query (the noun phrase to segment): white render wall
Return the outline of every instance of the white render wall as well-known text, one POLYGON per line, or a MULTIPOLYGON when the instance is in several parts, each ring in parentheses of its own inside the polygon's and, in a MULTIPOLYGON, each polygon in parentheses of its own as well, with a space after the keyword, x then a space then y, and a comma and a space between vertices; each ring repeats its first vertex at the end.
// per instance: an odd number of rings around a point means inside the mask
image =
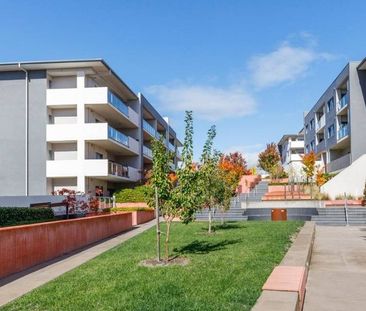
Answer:
POLYGON ((335 199, 336 196, 340 195, 344 195, 344 193, 359 197, 363 195, 366 179, 366 154, 364 154, 350 165, 321 187, 321 192, 326 193, 330 196, 331 199, 335 199))

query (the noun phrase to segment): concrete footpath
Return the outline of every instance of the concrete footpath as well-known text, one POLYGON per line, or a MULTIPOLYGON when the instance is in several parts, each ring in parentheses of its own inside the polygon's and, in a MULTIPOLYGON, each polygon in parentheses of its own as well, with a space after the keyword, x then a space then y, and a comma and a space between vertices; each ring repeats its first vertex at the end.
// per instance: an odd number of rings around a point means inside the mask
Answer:
POLYGON ((314 247, 310 267, 306 289, 304 311, 321 311, 325 310, 340 311, 348 310, 357 311, 366 311, 366 227, 337 227, 317 226, 314 247))
POLYGON ((153 220, 146 223, 135 227, 131 230, 108 239, 81 250, 55 259, 22 272, 16 274, 2 280, 0 280, 0 306, 1 306, 17 298, 42 285, 73 269, 120 244, 154 226, 157 221, 153 220))

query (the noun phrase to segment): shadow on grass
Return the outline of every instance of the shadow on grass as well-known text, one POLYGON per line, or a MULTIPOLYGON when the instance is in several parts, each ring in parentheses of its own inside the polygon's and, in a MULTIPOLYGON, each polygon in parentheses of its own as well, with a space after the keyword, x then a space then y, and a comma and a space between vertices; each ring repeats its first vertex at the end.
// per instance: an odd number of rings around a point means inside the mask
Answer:
MULTIPOLYGON (((247 227, 245 226, 241 226, 236 222, 226 222, 222 224, 213 224, 212 229, 213 232, 221 230, 238 229, 244 229, 247 227)), ((201 230, 207 233, 208 227, 202 227, 201 230)))
POLYGON ((196 240, 187 245, 180 248, 175 248, 174 251, 181 255, 186 254, 207 254, 211 252, 221 250, 226 248, 226 246, 236 244, 241 242, 241 239, 238 239, 234 240, 226 240, 218 242, 216 242, 200 241, 196 240))
MULTIPOLYGON (((213 228, 213 230, 220 230, 237 229, 243 229, 247 227, 245 226, 241 226, 236 222, 227 222, 223 224, 214 225, 213 228)), ((206 229, 207 231, 207 228, 206 229)))

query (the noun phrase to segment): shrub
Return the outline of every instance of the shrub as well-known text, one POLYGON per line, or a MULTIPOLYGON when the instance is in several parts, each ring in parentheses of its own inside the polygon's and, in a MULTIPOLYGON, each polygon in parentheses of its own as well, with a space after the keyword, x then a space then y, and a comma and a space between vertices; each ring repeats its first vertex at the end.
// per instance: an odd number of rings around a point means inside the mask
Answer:
POLYGON ((143 202, 147 203, 149 199, 150 195, 150 191, 151 191, 149 187, 142 185, 144 186, 138 186, 132 189, 122 189, 119 191, 115 193, 116 201, 117 203, 132 202, 143 202))
POLYGON ((124 212, 141 211, 154 211, 154 209, 147 207, 128 207, 120 208, 116 207, 118 208, 113 208, 112 207, 111 212, 124 212))
MULTIPOLYGON (((347 200, 355 200, 356 198, 355 196, 351 194, 347 194, 346 197, 347 200)), ((336 196, 335 199, 338 200, 344 200, 345 198, 345 196, 340 194, 336 196)))
POLYGON ((326 193, 320 193, 322 192, 318 193, 315 195, 315 199, 320 200, 330 200, 330 198, 328 194, 326 193))
POLYGON ((7 226, 19 224, 24 224, 50 220, 54 219, 54 215, 51 208, 24 208, 8 207, 6 208, 0 208, 0 226, 7 226))

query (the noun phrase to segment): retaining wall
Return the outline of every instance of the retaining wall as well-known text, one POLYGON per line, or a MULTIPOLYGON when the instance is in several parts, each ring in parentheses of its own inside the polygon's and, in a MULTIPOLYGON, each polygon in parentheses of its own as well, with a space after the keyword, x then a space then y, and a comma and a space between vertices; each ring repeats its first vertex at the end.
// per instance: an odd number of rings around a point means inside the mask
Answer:
POLYGON ((13 274, 80 248, 109 237, 132 228, 132 213, 123 213, 119 214, 114 214, 51 222, 0 228, 0 278, 13 274))
POLYGON ((132 212, 132 223, 134 226, 137 225, 145 223, 155 218, 155 211, 153 210, 151 211, 136 211, 132 212))
POLYGON ((296 239, 279 265, 274 269, 264 285, 262 289, 262 293, 252 311, 301 311, 304 301, 306 284, 313 246, 315 234, 315 224, 312 222, 306 222, 304 226, 300 231, 296 239))

